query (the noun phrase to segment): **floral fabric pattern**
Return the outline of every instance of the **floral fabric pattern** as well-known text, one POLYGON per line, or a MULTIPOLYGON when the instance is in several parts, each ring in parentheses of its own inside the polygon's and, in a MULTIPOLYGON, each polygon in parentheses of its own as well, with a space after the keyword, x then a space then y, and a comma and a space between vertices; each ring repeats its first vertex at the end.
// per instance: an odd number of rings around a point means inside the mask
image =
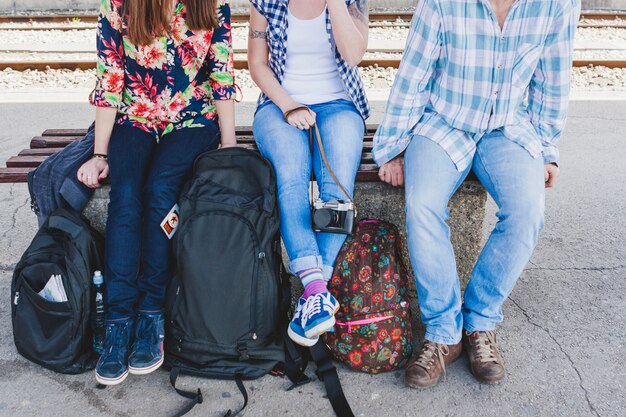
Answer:
POLYGON ((122 14, 122 0, 102 0, 98 24, 97 47, 97 83, 89 101, 97 107, 114 107, 118 109, 117 123, 134 126, 152 134, 158 140, 174 129, 201 127, 214 123, 217 117, 214 100, 229 100, 235 98, 234 67, 230 20, 230 8, 227 0, 217 0, 219 25, 213 30, 190 30, 186 24, 186 9, 184 0, 180 0, 174 8, 170 33, 155 39, 150 45, 135 45, 127 38, 125 18, 122 14))
POLYGON ((342 306, 336 315, 336 323, 333 333, 325 333, 324 338, 336 358, 355 370, 375 374, 404 367, 408 362, 412 354, 410 312, 407 296, 408 274, 400 256, 400 241, 396 227, 386 222, 375 220, 367 220, 359 222, 353 235, 348 236, 338 256, 333 275, 329 283, 329 289, 342 306))

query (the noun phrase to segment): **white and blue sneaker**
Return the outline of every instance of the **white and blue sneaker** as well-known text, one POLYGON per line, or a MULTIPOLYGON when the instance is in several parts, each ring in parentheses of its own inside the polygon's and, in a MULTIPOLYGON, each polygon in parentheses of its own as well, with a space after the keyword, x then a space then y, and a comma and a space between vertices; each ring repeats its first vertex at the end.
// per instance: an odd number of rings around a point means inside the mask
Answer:
POLYGON ((302 314, 303 308, 307 301, 304 298, 300 297, 297 304, 295 309, 295 313, 289 325, 288 330, 288 336, 296 343, 302 346, 310 347, 316 344, 319 338, 320 337, 308 338, 306 337, 302 325, 302 314))
POLYGON ((335 322, 335 314, 340 308, 339 303, 331 293, 327 292, 324 292, 312 295, 307 299, 302 312, 301 324, 304 330, 305 337, 310 338, 317 337, 326 332, 334 328, 335 322))

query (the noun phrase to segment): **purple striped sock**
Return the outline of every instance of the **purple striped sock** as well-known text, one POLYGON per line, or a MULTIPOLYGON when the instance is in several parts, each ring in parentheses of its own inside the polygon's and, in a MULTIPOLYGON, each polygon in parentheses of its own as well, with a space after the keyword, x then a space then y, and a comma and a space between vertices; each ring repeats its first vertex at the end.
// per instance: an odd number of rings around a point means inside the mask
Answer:
POLYGON ((303 296, 305 299, 312 295, 323 292, 327 292, 327 286, 322 274, 321 269, 317 268, 301 271, 297 274, 304 286, 304 292, 303 296))

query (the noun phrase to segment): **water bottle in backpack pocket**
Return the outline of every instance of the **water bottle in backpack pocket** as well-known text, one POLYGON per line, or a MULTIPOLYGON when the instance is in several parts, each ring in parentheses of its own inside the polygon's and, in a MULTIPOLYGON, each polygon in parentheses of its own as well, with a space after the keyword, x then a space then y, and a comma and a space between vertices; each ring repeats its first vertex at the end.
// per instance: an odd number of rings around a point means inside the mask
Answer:
POLYGON ((100 270, 95 270, 92 280, 94 289, 94 300, 91 312, 91 319, 93 335, 93 350, 98 354, 102 354, 104 347, 104 342, 106 330, 105 319, 104 285, 104 280, 100 270))
POLYGON ((103 239, 84 217, 73 210, 63 208, 55 211, 43 224, 15 268, 11 286, 12 321, 14 341, 18 352, 26 358, 40 365, 57 372, 72 374, 80 373, 94 368, 97 358, 92 349, 93 342, 90 315, 92 303, 91 273, 102 267, 103 239), (45 288, 53 284, 63 293, 66 301, 52 301, 45 288))

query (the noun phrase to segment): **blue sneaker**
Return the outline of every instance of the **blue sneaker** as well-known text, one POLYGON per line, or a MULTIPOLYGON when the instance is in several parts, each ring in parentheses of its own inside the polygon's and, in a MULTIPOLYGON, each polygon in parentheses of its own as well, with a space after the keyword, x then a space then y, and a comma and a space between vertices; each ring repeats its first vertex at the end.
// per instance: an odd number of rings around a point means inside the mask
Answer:
POLYGON ((133 325, 133 321, 129 319, 127 320, 107 323, 103 351, 96 366, 95 373, 96 381, 101 384, 106 385, 117 385, 124 381, 128 375, 128 362, 129 348, 133 325))
POLYGON ((308 338, 316 337, 332 329, 335 324, 335 319, 334 315, 339 309, 339 304, 333 295, 327 291, 310 296, 307 300, 304 306, 301 320, 305 335, 308 338))
POLYGON ((289 325, 288 330, 288 336, 296 343, 302 346, 310 347, 316 344, 319 338, 320 337, 315 336, 314 338, 308 338, 305 336, 301 321, 302 317, 302 312, 303 308, 306 303, 305 299, 301 297, 298 301, 295 311, 294 315, 289 325))
POLYGON ((137 321, 134 344, 129 359, 129 371, 131 374, 142 375, 148 374, 159 368, 164 363, 164 317, 162 313, 139 313, 137 321))

